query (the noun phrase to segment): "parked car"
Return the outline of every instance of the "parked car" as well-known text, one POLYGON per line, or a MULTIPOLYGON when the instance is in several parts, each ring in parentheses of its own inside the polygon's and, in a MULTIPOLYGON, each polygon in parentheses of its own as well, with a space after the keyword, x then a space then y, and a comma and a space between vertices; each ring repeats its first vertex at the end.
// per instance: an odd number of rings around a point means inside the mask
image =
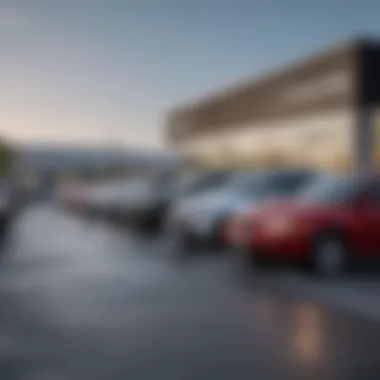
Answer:
POLYGON ((90 202, 88 190, 83 184, 74 183, 70 183, 59 186, 54 195, 55 201, 61 206, 71 211, 78 212, 78 211, 83 212, 88 203, 90 202))
POLYGON ((88 184, 86 187, 82 187, 82 206, 87 216, 93 219, 105 219, 103 220, 116 219, 122 211, 120 210, 122 197, 124 196, 125 191, 128 181, 124 180, 110 180, 104 181, 104 180, 97 183, 88 184))
POLYGON ((226 231, 226 238, 229 243, 238 247, 238 251, 243 252, 244 261, 248 264, 254 263, 256 268, 269 261, 277 261, 300 262, 309 264, 317 274, 324 276, 331 276, 341 274, 354 262, 364 259, 380 259, 380 177, 362 177, 356 176, 344 177, 324 176, 318 178, 308 186, 294 199, 280 201, 265 205, 260 208, 239 215, 231 222, 226 231))
POLYGON ((120 189, 120 195, 116 198, 114 203, 115 211, 114 213, 119 221, 128 221, 141 228, 155 229, 159 227, 160 217, 165 205, 166 195, 166 188, 157 184, 154 179, 147 179, 137 179, 128 183, 120 189))
POLYGON ((195 244, 202 243, 219 245, 223 243, 225 225, 232 215, 253 205, 270 199, 282 197, 291 196, 315 176, 313 172, 305 170, 285 170, 256 173, 251 172, 238 174, 225 185, 219 189, 207 192, 197 197, 191 197, 179 203, 171 211, 168 222, 168 230, 170 235, 181 244, 182 248, 190 248, 195 244))
POLYGON ((183 176, 178 179, 174 177, 166 175, 160 175, 151 180, 150 193, 143 197, 143 194, 139 194, 137 203, 138 207, 137 218, 143 226, 152 226, 160 230, 165 226, 169 210, 176 204, 187 198, 221 186, 230 178, 231 174, 225 171, 217 170, 215 171, 200 171, 183 176))

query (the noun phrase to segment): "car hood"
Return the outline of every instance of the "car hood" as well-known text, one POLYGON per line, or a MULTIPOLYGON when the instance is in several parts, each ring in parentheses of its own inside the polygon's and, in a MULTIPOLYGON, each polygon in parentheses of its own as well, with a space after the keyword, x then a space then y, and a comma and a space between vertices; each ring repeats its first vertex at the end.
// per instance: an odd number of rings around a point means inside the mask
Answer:
POLYGON ((236 194, 215 194, 208 196, 196 197, 180 202, 177 206, 177 210, 182 214, 190 215, 207 214, 211 216, 214 215, 219 215, 229 213, 237 212, 246 208, 255 201, 246 197, 240 196, 236 194))
POLYGON ((337 212, 342 209, 338 205, 324 204, 317 204, 310 202, 303 201, 299 199, 293 199, 289 200, 286 200, 270 202, 263 204, 260 208, 255 211, 258 214, 268 216, 273 215, 277 216, 282 215, 286 216, 288 218, 297 217, 312 216, 316 217, 337 212))

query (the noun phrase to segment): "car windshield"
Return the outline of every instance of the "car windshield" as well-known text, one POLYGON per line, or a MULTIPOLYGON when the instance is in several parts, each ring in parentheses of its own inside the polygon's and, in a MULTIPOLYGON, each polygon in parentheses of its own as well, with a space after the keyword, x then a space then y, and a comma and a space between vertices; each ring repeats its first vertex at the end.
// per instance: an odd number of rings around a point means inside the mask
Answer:
POLYGON ((245 173, 243 174, 237 174, 225 188, 225 191, 228 192, 238 193, 244 195, 249 195, 255 193, 258 185, 260 181, 260 174, 256 173, 245 173))
POLYGON ((299 199, 302 201, 317 203, 333 203, 345 201, 352 199, 359 194, 363 187, 362 182, 358 178, 348 177, 319 177, 314 181, 303 189, 299 195, 299 199))
POLYGON ((296 172, 292 172, 286 173, 277 173, 270 175, 265 179, 261 183, 258 189, 258 194, 261 198, 270 197, 274 197, 291 196, 298 192, 302 188, 309 182, 312 177, 312 173, 302 172, 300 173, 296 172))
POLYGON ((292 195, 305 185, 312 176, 311 173, 300 173, 294 172, 289 173, 284 172, 280 173, 267 173, 244 175, 236 180, 230 187, 229 190, 237 192, 243 196, 245 196, 257 199, 262 199, 270 197, 275 197, 292 195))
POLYGON ((190 186, 200 178, 202 174, 201 173, 191 172, 187 172, 187 173, 180 175, 176 178, 174 186, 178 192, 182 192, 190 186))
POLYGON ((177 192, 183 194, 191 194, 197 192, 206 191, 215 189, 224 184, 230 179, 230 174, 226 172, 219 172, 215 173, 193 173, 180 179, 177 185, 177 192))

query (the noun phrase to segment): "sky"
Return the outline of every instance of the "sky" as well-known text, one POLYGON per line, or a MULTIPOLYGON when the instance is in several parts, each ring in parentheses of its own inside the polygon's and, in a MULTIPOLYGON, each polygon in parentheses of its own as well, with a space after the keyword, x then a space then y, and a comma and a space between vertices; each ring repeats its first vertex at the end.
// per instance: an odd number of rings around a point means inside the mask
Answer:
POLYGON ((359 35, 380 36, 380 2, 369 0, 322 0, 316 1, 298 0, 37 0, 0 0, 0 134, 10 139, 24 143, 85 144, 89 145, 108 144, 145 149, 159 149, 165 145, 165 115, 171 108, 245 78, 264 73, 291 61, 359 35))

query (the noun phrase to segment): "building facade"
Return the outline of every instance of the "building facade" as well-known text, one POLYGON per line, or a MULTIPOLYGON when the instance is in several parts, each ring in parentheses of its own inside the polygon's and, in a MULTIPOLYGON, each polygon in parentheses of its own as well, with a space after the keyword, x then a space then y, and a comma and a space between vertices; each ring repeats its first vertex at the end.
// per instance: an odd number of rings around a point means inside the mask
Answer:
POLYGON ((380 114, 376 108, 380 97, 380 45, 375 42, 366 40, 356 40, 296 63, 260 78, 255 78, 185 105, 174 108, 167 116, 166 130, 169 143, 185 157, 206 165, 221 166, 240 166, 244 165, 264 167, 276 165, 287 166, 304 165, 331 170, 369 169, 372 164, 380 164, 380 157, 377 153, 376 145, 380 144, 380 114))

